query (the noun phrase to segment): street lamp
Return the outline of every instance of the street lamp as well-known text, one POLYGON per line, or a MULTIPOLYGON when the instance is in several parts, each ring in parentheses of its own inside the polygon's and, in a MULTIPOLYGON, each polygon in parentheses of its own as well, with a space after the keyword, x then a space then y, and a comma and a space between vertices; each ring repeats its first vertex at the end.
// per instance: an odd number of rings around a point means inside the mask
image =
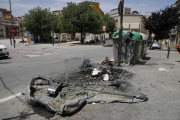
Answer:
MULTIPOLYGON (((10 9, 11 13, 11 24, 12 22, 12 17, 11 4, 11 0, 9 0, 10 9)), ((10 33, 10 43, 12 46, 11 34, 11 30, 10 33)), ((13 23, 11 28, 12 30, 13 27, 13 23)))
MULTIPOLYGON (((11 6, 11 0, 9 0, 10 8, 11 14, 11 18, 12 28, 10 29, 14 29, 13 28, 12 15, 11 6)), ((13 39, 14 49, 15 47, 14 34, 12 34, 13 35, 13 39)), ((12 44, 11 35, 12 30, 10 33, 10 40, 12 46, 12 44)))
POLYGON ((117 62, 117 66, 120 66, 121 59, 122 49, 122 39, 123 25, 123 12, 124 4, 124 0, 123 0, 119 2, 118 8, 118 12, 120 16, 121 17, 120 22, 119 37, 118 50, 118 57, 117 62))

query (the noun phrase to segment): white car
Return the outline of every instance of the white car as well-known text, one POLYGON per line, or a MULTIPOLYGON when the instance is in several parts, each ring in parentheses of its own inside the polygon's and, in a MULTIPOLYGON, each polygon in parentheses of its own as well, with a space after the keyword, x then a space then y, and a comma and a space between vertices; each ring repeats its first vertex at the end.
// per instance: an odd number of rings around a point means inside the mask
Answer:
POLYGON ((156 48, 161 49, 161 44, 158 42, 153 42, 152 49, 156 48))
POLYGON ((8 58, 9 54, 9 52, 6 47, 7 46, 2 45, 2 43, 0 43, 0 57, 3 57, 8 58))

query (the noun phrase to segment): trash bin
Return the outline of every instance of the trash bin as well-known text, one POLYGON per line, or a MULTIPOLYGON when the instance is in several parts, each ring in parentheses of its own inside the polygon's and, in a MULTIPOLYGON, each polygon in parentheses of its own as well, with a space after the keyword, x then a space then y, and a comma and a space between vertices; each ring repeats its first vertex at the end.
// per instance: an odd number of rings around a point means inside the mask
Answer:
MULTIPOLYGON (((123 30, 122 47, 121 62, 127 62, 125 63, 129 64, 133 63, 134 64, 138 62, 141 55, 141 52, 140 52, 142 48, 142 35, 141 35, 138 33, 134 31, 123 30)), ((117 60, 118 56, 118 50, 119 36, 119 32, 115 32, 117 33, 114 33, 112 37, 113 39, 113 48, 114 60, 117 60)))
POLYGON ((141 59, 145 59, 144 58, 146 55, 147 47, 147 43, 148 39, 147 35, 146 35, 143 33, 138 33, 141 34, 143 39, 141 53, 141 59))
MULTIPOLYGON (((112 37, 113 39, 113 48, 114 60, 117 60, 118 56, 118 51, 119 37, 119 31, 117 32, 115 32, 112 37)), ((127 52, 126 48, 127 48, 125 43, 124 45, 123 43, 122 48, 121 61, 121 62, 126 61, 126 55, 127 57, 126 53, 127 55, 126 50, 127 52)), ((123 30, 123 37, 128 31, 127 30, 123 30)))

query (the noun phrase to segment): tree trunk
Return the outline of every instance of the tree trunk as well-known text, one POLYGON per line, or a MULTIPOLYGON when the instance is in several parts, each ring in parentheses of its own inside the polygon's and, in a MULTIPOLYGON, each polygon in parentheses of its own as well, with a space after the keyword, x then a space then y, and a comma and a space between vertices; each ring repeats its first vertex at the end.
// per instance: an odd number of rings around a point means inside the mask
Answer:
POLYGON ((84 43, 84 38, 83 40, 82 35, 83 33, 81 31, 81 43, 84 43))
POLYGON ((151 43, 150 44, 150 50, 152 50, 153 38, 151 37, 152 33, 149 34, 151 43))
POLYGON ((62 42, 60 40, 60 33, 58 33, 58 42, 62 42))
POLYGON ((34 34, 34 44, 35 42, 35 32, 34 34))

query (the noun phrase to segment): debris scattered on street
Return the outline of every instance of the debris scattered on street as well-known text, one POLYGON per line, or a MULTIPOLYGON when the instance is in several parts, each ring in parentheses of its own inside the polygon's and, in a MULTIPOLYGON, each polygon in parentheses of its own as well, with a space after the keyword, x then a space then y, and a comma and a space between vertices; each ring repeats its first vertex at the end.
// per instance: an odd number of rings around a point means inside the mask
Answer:
POLYGON ((98 75, 102 72, 100 68, 94 68, 92 72, 92 76, 94 76, 98 75))
POLYGON ((168 72, 170 71, 162 67, 159 68, 160 71, 168 72))
POLYGON ((101 62, 102 65, 107 65, 112 66, 116 64, 116 60, 110 60, 109 56, 108 58, 107 56, 104 61, 101 62))
POLYGON ((158 69, 164 71, 166 69, 162 67, 161 67, 158 69))
MULTIPOLYGON (((132 85, 128 81, 128 79, 132 78, 133 74, 127 71, 120 68, 116 68, 108 64, 104 65, 94 65, 96 66, 91 65, 89 59, 85 59, 77 72, 68 73, 64 75, 59 76, 55 79, 50 79, 45 77, 39 76, 35 76, 27 87, 24 93, 26 101, 33 106, 44 106, 47 110, 47 111, 62 115, 69 115, 75 112, 86 103, 90 104, 103 103, 111 103, 115 102, 126 103, 130 103, 143 102, 147 101, 147 96, 141 95, 133 96, 135 95, 126 94, 132 89, 132 85), (122 78, 122 73, 124 74, 122 78)), ((110 58, 106 58, 104 62, 108 63, 109 59, 110 58)))
POLYGON ((103 74, 102 77, 104 81, 109 81, 109 75, 107 74, 103 74))

